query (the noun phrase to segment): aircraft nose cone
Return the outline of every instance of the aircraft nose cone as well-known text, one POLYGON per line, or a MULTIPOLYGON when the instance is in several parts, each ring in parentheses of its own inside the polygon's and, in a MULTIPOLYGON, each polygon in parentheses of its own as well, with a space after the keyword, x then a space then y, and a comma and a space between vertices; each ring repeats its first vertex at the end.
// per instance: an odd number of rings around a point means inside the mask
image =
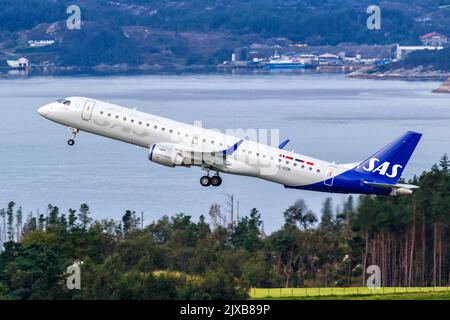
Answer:
POLYGON ((42 106, 44 107, 40 107, 37 111, 40 115, 45 117, 48 113, 48 106, 42 106))

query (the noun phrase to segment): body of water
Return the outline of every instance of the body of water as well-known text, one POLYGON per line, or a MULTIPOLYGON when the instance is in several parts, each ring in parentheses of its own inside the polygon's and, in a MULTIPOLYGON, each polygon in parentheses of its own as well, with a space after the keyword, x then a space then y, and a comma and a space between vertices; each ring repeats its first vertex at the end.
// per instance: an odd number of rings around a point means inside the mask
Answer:
MULTIPOLYGON (((113 76, 109 77, 36 77, 0 80, 0 207, 5 207, 9 200, 13 200, 27 211, 44 211, 48 203, 58 205, 64 213, 69 207, 78 208, 81 203, 88 203, 95 218, 120 218, 126 208, 144 212, 146 224, 166 214, 182 212, 197 217, 202 214, 207 215, 210 204, 219 203, 226 210, 227 194, 232 194, 239 200, 240 214, 247 214, 253 206, 260 210, 264 219, 266 231, 271 231, 283 224, 283 211, 297 199, 302 198, 319 215, 321 204, 329 194, 295 190, 286 190, 283 186, 253 178, 223 175, 224 183, 220 188, 202 188, 198 182, 202 172, 197 168, 167 168, 147 161, 147 150, 90 134, 79 133, 75 147, 67 147, 68 130, 39 116, 36 111, 38 107, 62 97, 78 95, 99 99, 192 124, 200 119, 205 127, 222 129, 235 128, 280 129, 280 139, 290 138, 292 142, 285 148, 321 159, 343 163, 363 160, 407 130, 421 131, 424 135, 403 175, 409 177, 428 169, 446 152, 450 152, 450 95, 429 93, 440 83, 347 79, 343 75, 305 74, 219 75, 215 74, 195 75, 180 75, 113 76)), ((338 206, 344 199, 344 195, 332 195, 338 206)))

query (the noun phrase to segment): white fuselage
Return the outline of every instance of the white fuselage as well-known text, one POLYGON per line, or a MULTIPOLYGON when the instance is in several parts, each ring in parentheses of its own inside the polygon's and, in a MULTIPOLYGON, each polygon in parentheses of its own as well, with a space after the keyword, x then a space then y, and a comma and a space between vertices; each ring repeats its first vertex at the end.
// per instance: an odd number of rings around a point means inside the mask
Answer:
POLYGON ((199 161, 193 161, 189 164, 220 172, 257 177, 288 186, 304 186, 327 181, 332 184, 332 178, 350 169, 352 166, 338 165, 248 140, 243 141, 234 153, 226 157, 226 162, 216 161, 215 157, 223 151, 236 143, 239 138, 216 131, 206 129, 157 116, 151 114, 93 99, 80 97, 71 97, 47 105, 39 109, 39 113, 46 118, 63 125, 83 131, 99 135, 150 149, 154 145, 172 146, 188 154, 203 154, 199 161), (210 161, 205 161, 206 155, 210 157, 210 161))

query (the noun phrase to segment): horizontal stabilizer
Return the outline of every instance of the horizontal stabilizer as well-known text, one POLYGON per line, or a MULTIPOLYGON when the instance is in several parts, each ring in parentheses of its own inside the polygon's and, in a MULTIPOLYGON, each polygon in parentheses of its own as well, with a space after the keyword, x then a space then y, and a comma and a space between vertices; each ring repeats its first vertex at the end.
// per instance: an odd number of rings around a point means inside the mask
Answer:
POLYGON ((369 185, 375 187, 389 189, 401 188, 410 189, 416 189, 420 188, 419 186, 408 184, 401 184, 397 183, 395 184, 381 183, 375 182, 363 181, 364 184, 369 185))
POLYGON ((376 188, 389 189, 391 190, 390 194, 391 196, 410 195, 412 194, 414 189, 416 189, 420 188, 419 186, 408 184, 401 184, 397 183, 395 184, 383 183, 364 181, 362 182, 365 184, 376 188))

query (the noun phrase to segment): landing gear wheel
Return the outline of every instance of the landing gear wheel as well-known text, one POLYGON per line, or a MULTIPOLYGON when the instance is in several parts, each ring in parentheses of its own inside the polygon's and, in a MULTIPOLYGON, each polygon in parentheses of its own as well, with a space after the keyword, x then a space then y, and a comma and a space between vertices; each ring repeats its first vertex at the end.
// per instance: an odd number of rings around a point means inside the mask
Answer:
POLYGON ((71 137, 67 142, 69 146, 73 146, 75 143, 75 138, 76 136, 79 131, 78 129, 73 128, 69 128, 69 129, 71 132, 71 137))
POLYGON ((211 184, 216 187, 221 185, 222 183, 222 178, 220 176, 216 175, 217 176, 213 176, 210 180, 211 180, 211 184))
POLYGON ((200 184, 205 187, 207 187, 211 185, 211 178, 208 176, 202 176, 200 180, 200 184))

